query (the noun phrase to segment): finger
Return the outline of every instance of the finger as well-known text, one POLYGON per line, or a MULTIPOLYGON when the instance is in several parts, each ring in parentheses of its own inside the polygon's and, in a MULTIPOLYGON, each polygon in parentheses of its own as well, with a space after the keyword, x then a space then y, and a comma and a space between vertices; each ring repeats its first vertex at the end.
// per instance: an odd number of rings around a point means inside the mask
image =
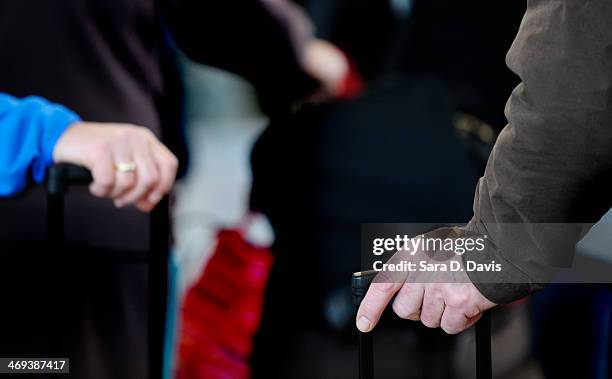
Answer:
MULTIPOLYGON (((121 172, 116 170, 115 166, 115 178, 114 187, 111 192, 109 197, 116 199, 122 196, 131 190, 136 183, 136 176, 135 172, 121 172)), ((129 141, 125 139, 121 139, 115 143, 113 147, 113 155, 114 165, 133 162, 129 141)))
POLYGON ((372 283, 365 296, 358 310, 356 324, 358 329, 363 332, 369 332, 376 326, 384 310, 394 295, 401 287, 403 283, 385 282, 379 283, 372 283))
POLYGON ((105 197, 110 194, 114 185, 115 176, 113 160, 111 150, 110 148, 106 149, 103 149, 97 157, 93 166, 89 167, 91 171, 93 180, 89 187, 91 193, 97 197, 105 197))
POLYGON ((145 200, 149 193, 159 182, 159 175, 158 170, 148 145, 144 140, 134 145, 135 150, 133 151, 134 161, 137 167, 136 176, 136 184, 133 189, 126 194, 115 201, 116 205, 119 207, 145 200))
POLYGON ((440 292, 436 288, 435 286, 429 285, 425 287, 425 291, 421 313, 421 322, 426 326, 430 328, 436 328, 440 326, 442 316, 445 308, 445 304, 440 292))
POLYGON ((467 321, 465 329, 467 329, 471 327, 479 321, 482 316, 482 313, 478 313, 478 314, 472 317, 467 316, 467 321))
POLYGON ((174 155, 162 144, 156 141, 155 141, 152 147, 153 155, 160 175, 160 179, 156 187, 151 192, 148 197, 148 203, 155 205, 160 201, 163 196, 170 192, 175 180, 178 167, 178 161, 174 155))
POLYGON ((440 326, 446 333, 451 334, 457 334, 461 332, 467 328, 468 322, 469 320, 467 316, 457 308, 446 307, 442 316, 440 326))
POLYGON ((424 293, 424 285, 420 283, 406 283, 403 284, 396 297, 393 304, 393 311, 401 318, 416 321, 420 321, 421 310, 424 293))
POLYGON ((479 320, 483 313, 479 313, 472 317, 467 316, 461 309, 456 308, 446 307, 442 316, 441 323, 441 327, 446 333, 451 334, 457 334, 469 328, 473 325, 479 320))
MULTIPOLYGON (((382 271, 377 274, 369 288, 359 308, 356 319, 357 328, 363 332, 369 332, 376 326, 384 310, 395 294, 402 286, 405 282, 408 276, 408 271, 382 271)), ((397 251, 386 263, 395 264, 410 260, 410 253, 405 251, 397 251)))
POLYGON ((135 203, 136 208, 144 212, 150 212, 155 208, 156 204, 157 203, 152 203, 147 199, 143 200, 140 200, 135 203))

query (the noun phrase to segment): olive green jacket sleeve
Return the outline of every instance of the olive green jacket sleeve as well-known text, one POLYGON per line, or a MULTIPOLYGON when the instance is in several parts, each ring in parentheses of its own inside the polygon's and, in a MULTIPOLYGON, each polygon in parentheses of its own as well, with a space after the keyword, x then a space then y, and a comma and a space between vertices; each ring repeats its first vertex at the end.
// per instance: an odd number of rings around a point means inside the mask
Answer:
POLYGON ((551 276, 546 271, 552 267, 566 267, 571 264, 575 246, 593 223, 598 221, 612 205, 612 0, 530 0, 518 34, 507 56, 508 67, 521 78, 522 82, 513 92, 506 106, 507 125, 500 135, 476 191, 473 218, 467 227, 487 235, 492 247, 484 254, 463 259, 504 262, 504 272, 498 275, 499 283, 488 273, 470 273, 470 278, 487 298, 496 303, 505 303, 526 295, 540 288, 542 279, 551 276), (547 228, 542 223, 562 223, 565 227, 547 228), (507 226, 510 222, 514 226, 509 233, 507 226))

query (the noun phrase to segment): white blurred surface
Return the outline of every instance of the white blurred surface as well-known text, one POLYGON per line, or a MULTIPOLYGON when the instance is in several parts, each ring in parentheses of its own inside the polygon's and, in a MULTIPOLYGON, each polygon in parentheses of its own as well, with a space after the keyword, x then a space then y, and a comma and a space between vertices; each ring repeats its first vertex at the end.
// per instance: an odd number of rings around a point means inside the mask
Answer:
MULTIPOLYGON (((251 86, 241 78, 223 71, 184 61, 186 88, 187 111, 188 118, 187 133, 191 156, 191 164, 188 176, 177 185, 177 201, 175 212, 176 255, 180 271, 178 289, 180 295, 199 276, 205 262, 209 259, 214 243, 215 234, 220 228, 237 226, 248 212, 248 199, 251 185, 250 154, 253 144, 267 123, 267 119, 259 112, 251 86)), ((258 240, 269 240, 271 232, 269 226, 260 222, 256 232, 258 240)))

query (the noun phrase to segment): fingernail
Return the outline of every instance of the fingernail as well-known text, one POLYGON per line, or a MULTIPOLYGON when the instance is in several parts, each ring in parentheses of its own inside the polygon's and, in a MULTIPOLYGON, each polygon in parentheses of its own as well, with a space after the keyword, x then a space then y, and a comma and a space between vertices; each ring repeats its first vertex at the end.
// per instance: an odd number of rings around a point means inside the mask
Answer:
POLYGON ((115 207, 120 208, 121 208, 125 205, 123 201, 117 200, 115 200, 114 203, 115 207))
POLYGON ((163 195, 161 193, 157 192, 154 192, 149 196, 148 201, 152 203, 156 203, 161 199, 163 195))
POLYGON ((371 323, 369 319, 364 316, 361 316, 357 321, 357 323, 356 324, 358 329, 362 332, 369 332, 371 327, 371 323))

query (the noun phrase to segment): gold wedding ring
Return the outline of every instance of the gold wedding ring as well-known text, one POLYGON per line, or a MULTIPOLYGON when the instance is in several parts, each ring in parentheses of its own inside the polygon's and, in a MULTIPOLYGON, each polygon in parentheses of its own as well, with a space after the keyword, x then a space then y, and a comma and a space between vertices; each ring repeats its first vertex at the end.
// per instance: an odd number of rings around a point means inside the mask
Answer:
POLYGON ((136 171, 137 166, 135 162, 121 162, 123 163, 119 163, 115 164, 115 168, 117 172, 122 173, 130 173, 136 171))

